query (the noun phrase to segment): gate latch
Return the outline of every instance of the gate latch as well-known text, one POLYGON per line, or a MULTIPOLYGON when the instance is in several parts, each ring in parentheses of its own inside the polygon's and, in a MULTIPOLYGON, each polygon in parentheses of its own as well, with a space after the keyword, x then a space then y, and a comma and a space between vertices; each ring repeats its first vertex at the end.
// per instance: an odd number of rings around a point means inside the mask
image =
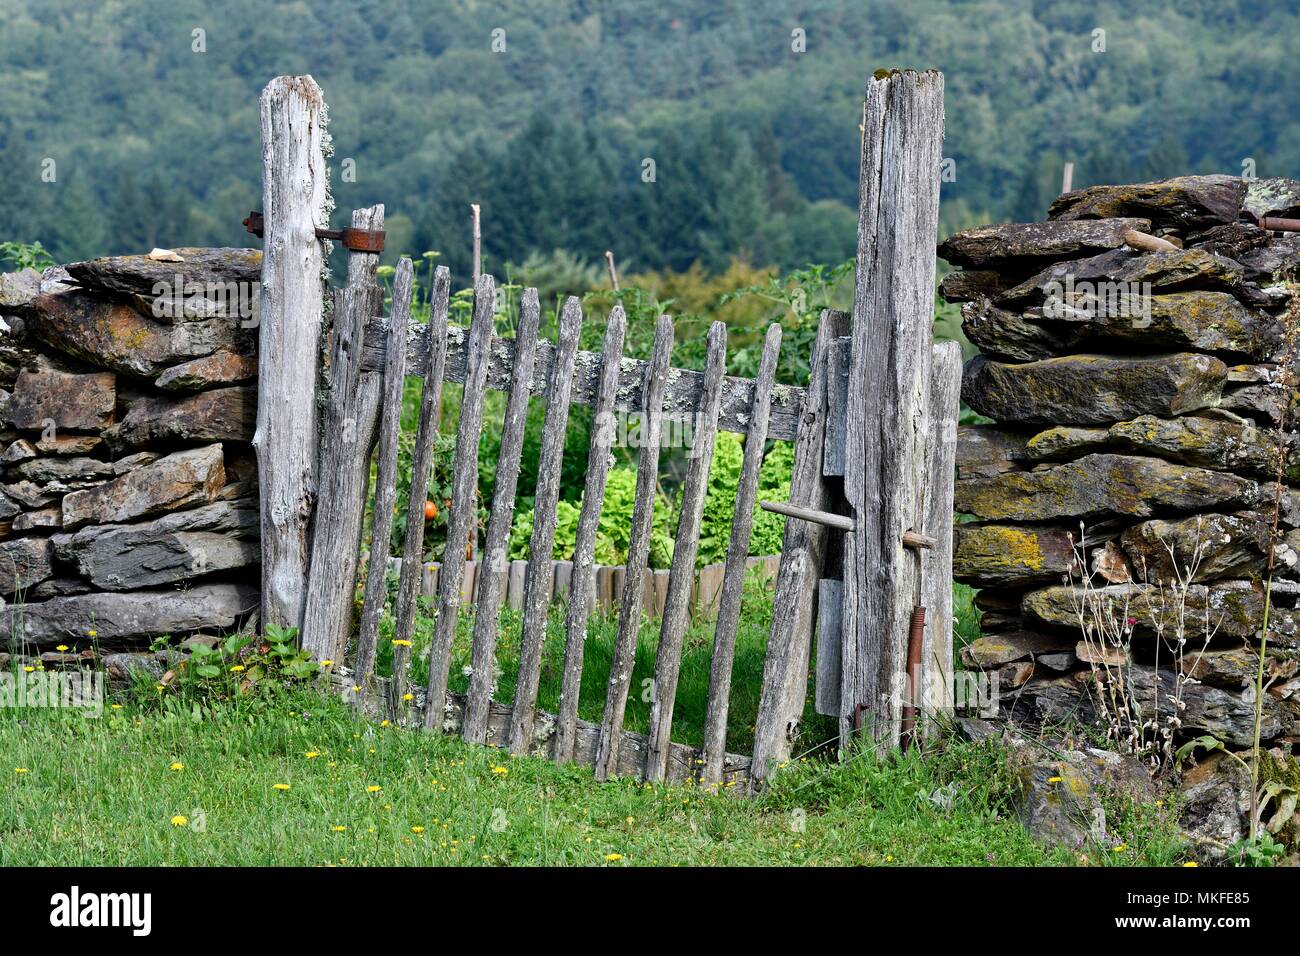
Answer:
MULTIPOLYGON (((384 250, 386 233, 382 230, 366 230, 348 227, 340 230, 315 229, 316 238, 338 240, 347 250, 377 254, 384 250)), ((253 211, 242 221, 248 233, 261 238, 264 230, 264 218, 261 211, 253 211)))

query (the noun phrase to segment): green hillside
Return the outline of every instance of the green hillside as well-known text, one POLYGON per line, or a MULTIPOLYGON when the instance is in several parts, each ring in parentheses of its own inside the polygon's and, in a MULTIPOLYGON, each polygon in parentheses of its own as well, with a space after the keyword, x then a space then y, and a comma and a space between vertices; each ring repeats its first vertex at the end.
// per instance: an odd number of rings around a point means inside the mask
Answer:
POLYGON ((489 268, 560 246, 593 263, 609 247, 632 269, 683 269, 696 261, 714 271, 738 253, 763 266, 842 260, 852 253, 860 93, 870 71, 881 66, 939 67, 947 73, 947 155, 955 160, 956 180, 944 186, 946 229, 980 220, 1038 217, 1058 187, 1062 160, 1076 162, 1075 185, 1209 171, 1240 172, 1250 159, 1260 175, 1296 175, 1300 168, 1300 116, 1289 76, 1300 52, 1300 3, 1221 0, 1081 4, 1050 0, 816 0, 792 5, 771 0, 562 0, 412 4, 390 0, 263 2, 0 0, 0 170, 0 238, 44 242, 59 259, 185 243, 241 244, 243 215, 261 204, 257 92, 274 74, 310 72, 324 88, 333 115, 335 196, 340 209, 381 201, 389 207, 390 253, 438 249, 458 272, 468 266, 467 202, 481 201, 489 268), (647 159, 654 160, 654 182, 643 182, 647 159), (355 182, 342 176, 347 159, 354 160, 355 182))

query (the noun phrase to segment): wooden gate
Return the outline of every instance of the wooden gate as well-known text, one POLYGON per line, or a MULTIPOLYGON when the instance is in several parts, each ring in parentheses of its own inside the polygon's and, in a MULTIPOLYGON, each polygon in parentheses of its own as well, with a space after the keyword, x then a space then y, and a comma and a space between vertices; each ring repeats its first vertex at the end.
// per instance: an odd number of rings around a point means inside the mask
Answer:
MULTIPOLYGON (((450 273, 436 269, 428 324, 411 322, 413 264, 402 257, 395 272, 391 313, 384 318, 374 251, 351 251, 346 286, 335 294, 329 363, 320 373, 323 408, 315 505, 301 614, 302 641, 318 658, 352 662, 349 693, 363 705, 473 741, 590 765, 601 780, 616 775, 758 788, 772 768, 788 757, 804 710, 814 632, 818 633, 817 709, 840 718, 845 739, 867 711, 943 710, 951 683, 950 602, 951 450, 956 425, 955 344, 941 343, 931 364, 930 310, 879 299, 874 316, 865 312, 873 276, 862 251, 898 227, 891 204, 905 203, 931 157, 915 150, 902 158, 910 171, 885 207, 864 190, 855 317, 829 311, 821 316, 807 390, 774 383, 782 328, 769 326, 756 379, 727 377, 726 327, 716 321, 709 330, 704 371, 671 368, 674 322, 660 316, 649 361, 623 357, 626 318, 618 305, 607 318, 601 352, 581 351, 582 305, 571 296, 559 312, 555 343, 539 338, 541 310, 534 288, 521 295, 513 340, 495 337, 496 284, 489 274, 476 278, 470 327, 449 325, 450 273), (753 512, 764 445, 773 440, 795 443, 790 501, 763 505, 788 516, 777 579, 751 756, 727 753, 728 706, 753 512), (702 748, 672 741, 673 716, 714 436, 719 429, 745 435, 744 456, 715 624, 702 748), (599 724, 578 719, 588 622, 594 601, 596 536, 609 464, 615 413, 642 416, 635 502, 613 654, 599 724), (643 611, 663 416, 694 416, 698 448, 688 464, 656 653, 648 734, 629 732, 624 722, 643 611), (548 608, 555 586, 552 560, 559 479, 571 406, 589 406, 594 414, 564 625, 562 685, 558 714, 537 711, 537 696, 548 608), (896 709, 859 693, 862 612, 867 596, 913 588, 932 596, 924 667, 913 661, 907 700, 896 709), (408 673, 423 566, 423 513, 444 382, 463 385, 455 445, 446 550, 440 561, 427 686, 410 687, 408 673), (496 654, 527 409, 531 398, 545 403, 532 535, 524 577, 520 665, 513 701, 494 701, 496 654), (387 555, 397 494, 399 427, 405 377, 420 377, 422 388, 400 577, 395 597, 392 678, 378 682, 374 669, 387 593, 387 555), (474 517, 485 393, 490 388, 508 393, 495 482, 477 580, 466 582, 464 543, 474 517), (894 582, 862 566, 862 540, 880 540, 879 526, 862 524, 873 494, 885 496, 893 549, 931 555, 925 589, 917 578, 894 582), (890 510, 891 490, 869 480, 898 446, 877 434, 890 414, 915 430, 902 475, 891 465, 904 505, 890 510), (448 692, 453 642, 464 601, 473 604, 471 664, 467 694, 448 692), (354 654, 350 652, 357 570, 363 551, 370 551, 354 654), (367 550, 360 536, 373 456, 375 460, 374 516, 367 550), (893 308, 892 333, 879 357, 868 324, 879 325, 893 308), (902 400, 862 410, 868 395, 910 388, 902 400), (895 374, 901 364, 910 375, 901 386, 895 374)), ((280 78, 263 97, 268 179, 292 164, 275 157, 302 151, 278 144, 265 114, 274 85, 304 80, 280 78)), ((263 317, 261 362, 266 366, 284 346, 284 317, 263 317)), ((353 212, 354 229, 382 231, 384 210, 379 206, 353 212)), ((870 92, 862 167, 880 163, 881 143, 872 139, 870 92)), ((894 688, 906 663, 892 653, 878 663, 892 669, 874 685, 894 688)), ((884 93, 915 83, 917 74, 890 74, 871 81, 884 93)), ((922 254, 903 243, 890 278, 900 285, 907 255, 922 254)), ((268 252, 285 238, 272 233, 284 215, 266 218, 268 252)), ((911 232, 922 233, 932 208, 923 202, 911 232)), ((273 448, 260 448, 264 469, 278 467, 273 448)), ((934 222, 926 251, 932 297, 934 222)), ((887 647, 908 642, 889 630, 887 647)), ((937 204, 938 161, 931 171, 937 204)))

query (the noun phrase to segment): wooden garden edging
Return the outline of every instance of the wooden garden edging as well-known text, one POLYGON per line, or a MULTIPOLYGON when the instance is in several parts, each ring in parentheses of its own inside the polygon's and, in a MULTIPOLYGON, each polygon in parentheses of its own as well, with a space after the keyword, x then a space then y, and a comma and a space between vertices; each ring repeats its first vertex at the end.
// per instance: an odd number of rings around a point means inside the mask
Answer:
MULTIPOLYGON (((523 291, 513 339, 495 338, 495 279, 476 274, 470 328, 448 325, 449 273, 436 270, 428 325, 410 322, 412 262, 398 260, 391 313, 384 317, 371 249, 351 251, 346 287, 336 296, 319 457, 305 473, 320 476, 301 606, 302 643, 319 657, 354 661, 360 707, 478 741, 592 765, 599 780, 618 774, 758 788, 792 750, 804 709, 813 639, 818 636, 816 707, 838 717, 844 742, 868 717, 879 740, 898 744, 905 724, 950 705, 952 458, 961 358, 953 343, 932 344, 934 249, 942 120, 942 76, 880 73, 869 83, 864 125, 858 275, 853 315, 824 311, 813 348, 807 390, 775 383, 781 329, 769 327, 756 379, 726 376, 726 328, 710 327, 704 371, 671 368, 674 322, 661 315, 650 360, 623 357, 626 317, 617 305, 607 319, 602 352, 577 349, 584 316, 578 298, 564 301, 554 344, 541 338, 537 290, 523 291), (761 504, 788 517, 776 580, 751 759, 726 750, 735 646, 762 452, 772 439, 795 444, 790 501, 761 504), (368 562, 355 657, 349 655, 362 522, 373 456, 376 478, 369 553, 387 556, 396 494, 401 398, 405 376, 418 376, 422 386, 406 534, 394 611, 393 678, 381 681, 373 673, 386 594, 387 559, 368 562), (643 420, 627 566, 620 573, 594 565, 596 532, 610 460, 610 414, 638 414, 643 420), (688 464, 671 570, 653 573, 647 568, 658 479, 659 423, 667 416, 693 416, 702 450, 688 464), (715 569, 694 569, 715 430, 745 434, 745 451, 726 561, 715 569), (703 592, 718 604, 702 747, 671 740, 686 625, 703 592), (444 382, 462 383, 445 550, 435 572, 425 563, 422 514, 444 382), (586 485, 572 562, 551 561, 565 432, 573 404, 594 409, 586 485), (529 559, 507 560, 528 403, 543 398, 546 407, 529 559), (509 393, 482 560, 471 562, 465 548, 474 518, 485 391, 509 393), (589 616, 598 604, 617 609, 616 637, 599 723, 577 717, 589 616), (559 713, 536 710, 547 602, 568 589, 559 713), (646 616, 660 617, 648 735, 624 728, 640 629, 646 616), (511 704, 495 701, 499 610, 507 603, 523 611, 519 672, 511 704), (427 687, 410 689, 408 673, 418 596, 437 593, 427 687), (468 694, 448 693, 453 645, 463 602, 474 610, 468 694), (907 627, 918 604, 929 610, 924 631, 907 627), (919 665, 908 672, 909 632, 919 665)), ((277 452, 303 436, 284 428, 268 430, 258 452, 265 484, 294 489, 277 452)), ((287 338, 282 315, 263 334, 262 368, 274 363, 287 338)), ((282 533, 263 545, 277 569, 297 566, 282 533)), ((266 249, 285 247, 284 216, 266 217, 266 249)), ((291 588, 273 597, 267 620, 292 620, 291 588)), ((383 206, 353 212, 358 229, 382 229, 383 206)), ((276 126, 265 126, 267 157, 283 153, 276 126)), ((315 395, 314 374, 297 381, 297 390, 315 395)), ((295 88, 301 81, 282 77, 267 88, 295 88)), ((283 175, 282 164, 268 163, 267 177, 283 175)))

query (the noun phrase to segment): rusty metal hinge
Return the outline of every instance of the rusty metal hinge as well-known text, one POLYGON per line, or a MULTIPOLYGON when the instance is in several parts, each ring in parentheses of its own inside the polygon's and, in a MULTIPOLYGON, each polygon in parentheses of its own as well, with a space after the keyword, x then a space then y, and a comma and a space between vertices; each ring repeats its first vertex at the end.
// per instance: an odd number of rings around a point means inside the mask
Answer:
MULTIPOLYGON (((351 251, 363 252, 376 254, 384 251, 386 232, 382 230, 366 230, 348 227, 340 230, 315 229, 316 238, 339 240, 344 247, 351 251)), ((259 238, 263 236, 264 226, 264 217, 260 211, 253 211, 242 221, 247 232, 259 238)))

